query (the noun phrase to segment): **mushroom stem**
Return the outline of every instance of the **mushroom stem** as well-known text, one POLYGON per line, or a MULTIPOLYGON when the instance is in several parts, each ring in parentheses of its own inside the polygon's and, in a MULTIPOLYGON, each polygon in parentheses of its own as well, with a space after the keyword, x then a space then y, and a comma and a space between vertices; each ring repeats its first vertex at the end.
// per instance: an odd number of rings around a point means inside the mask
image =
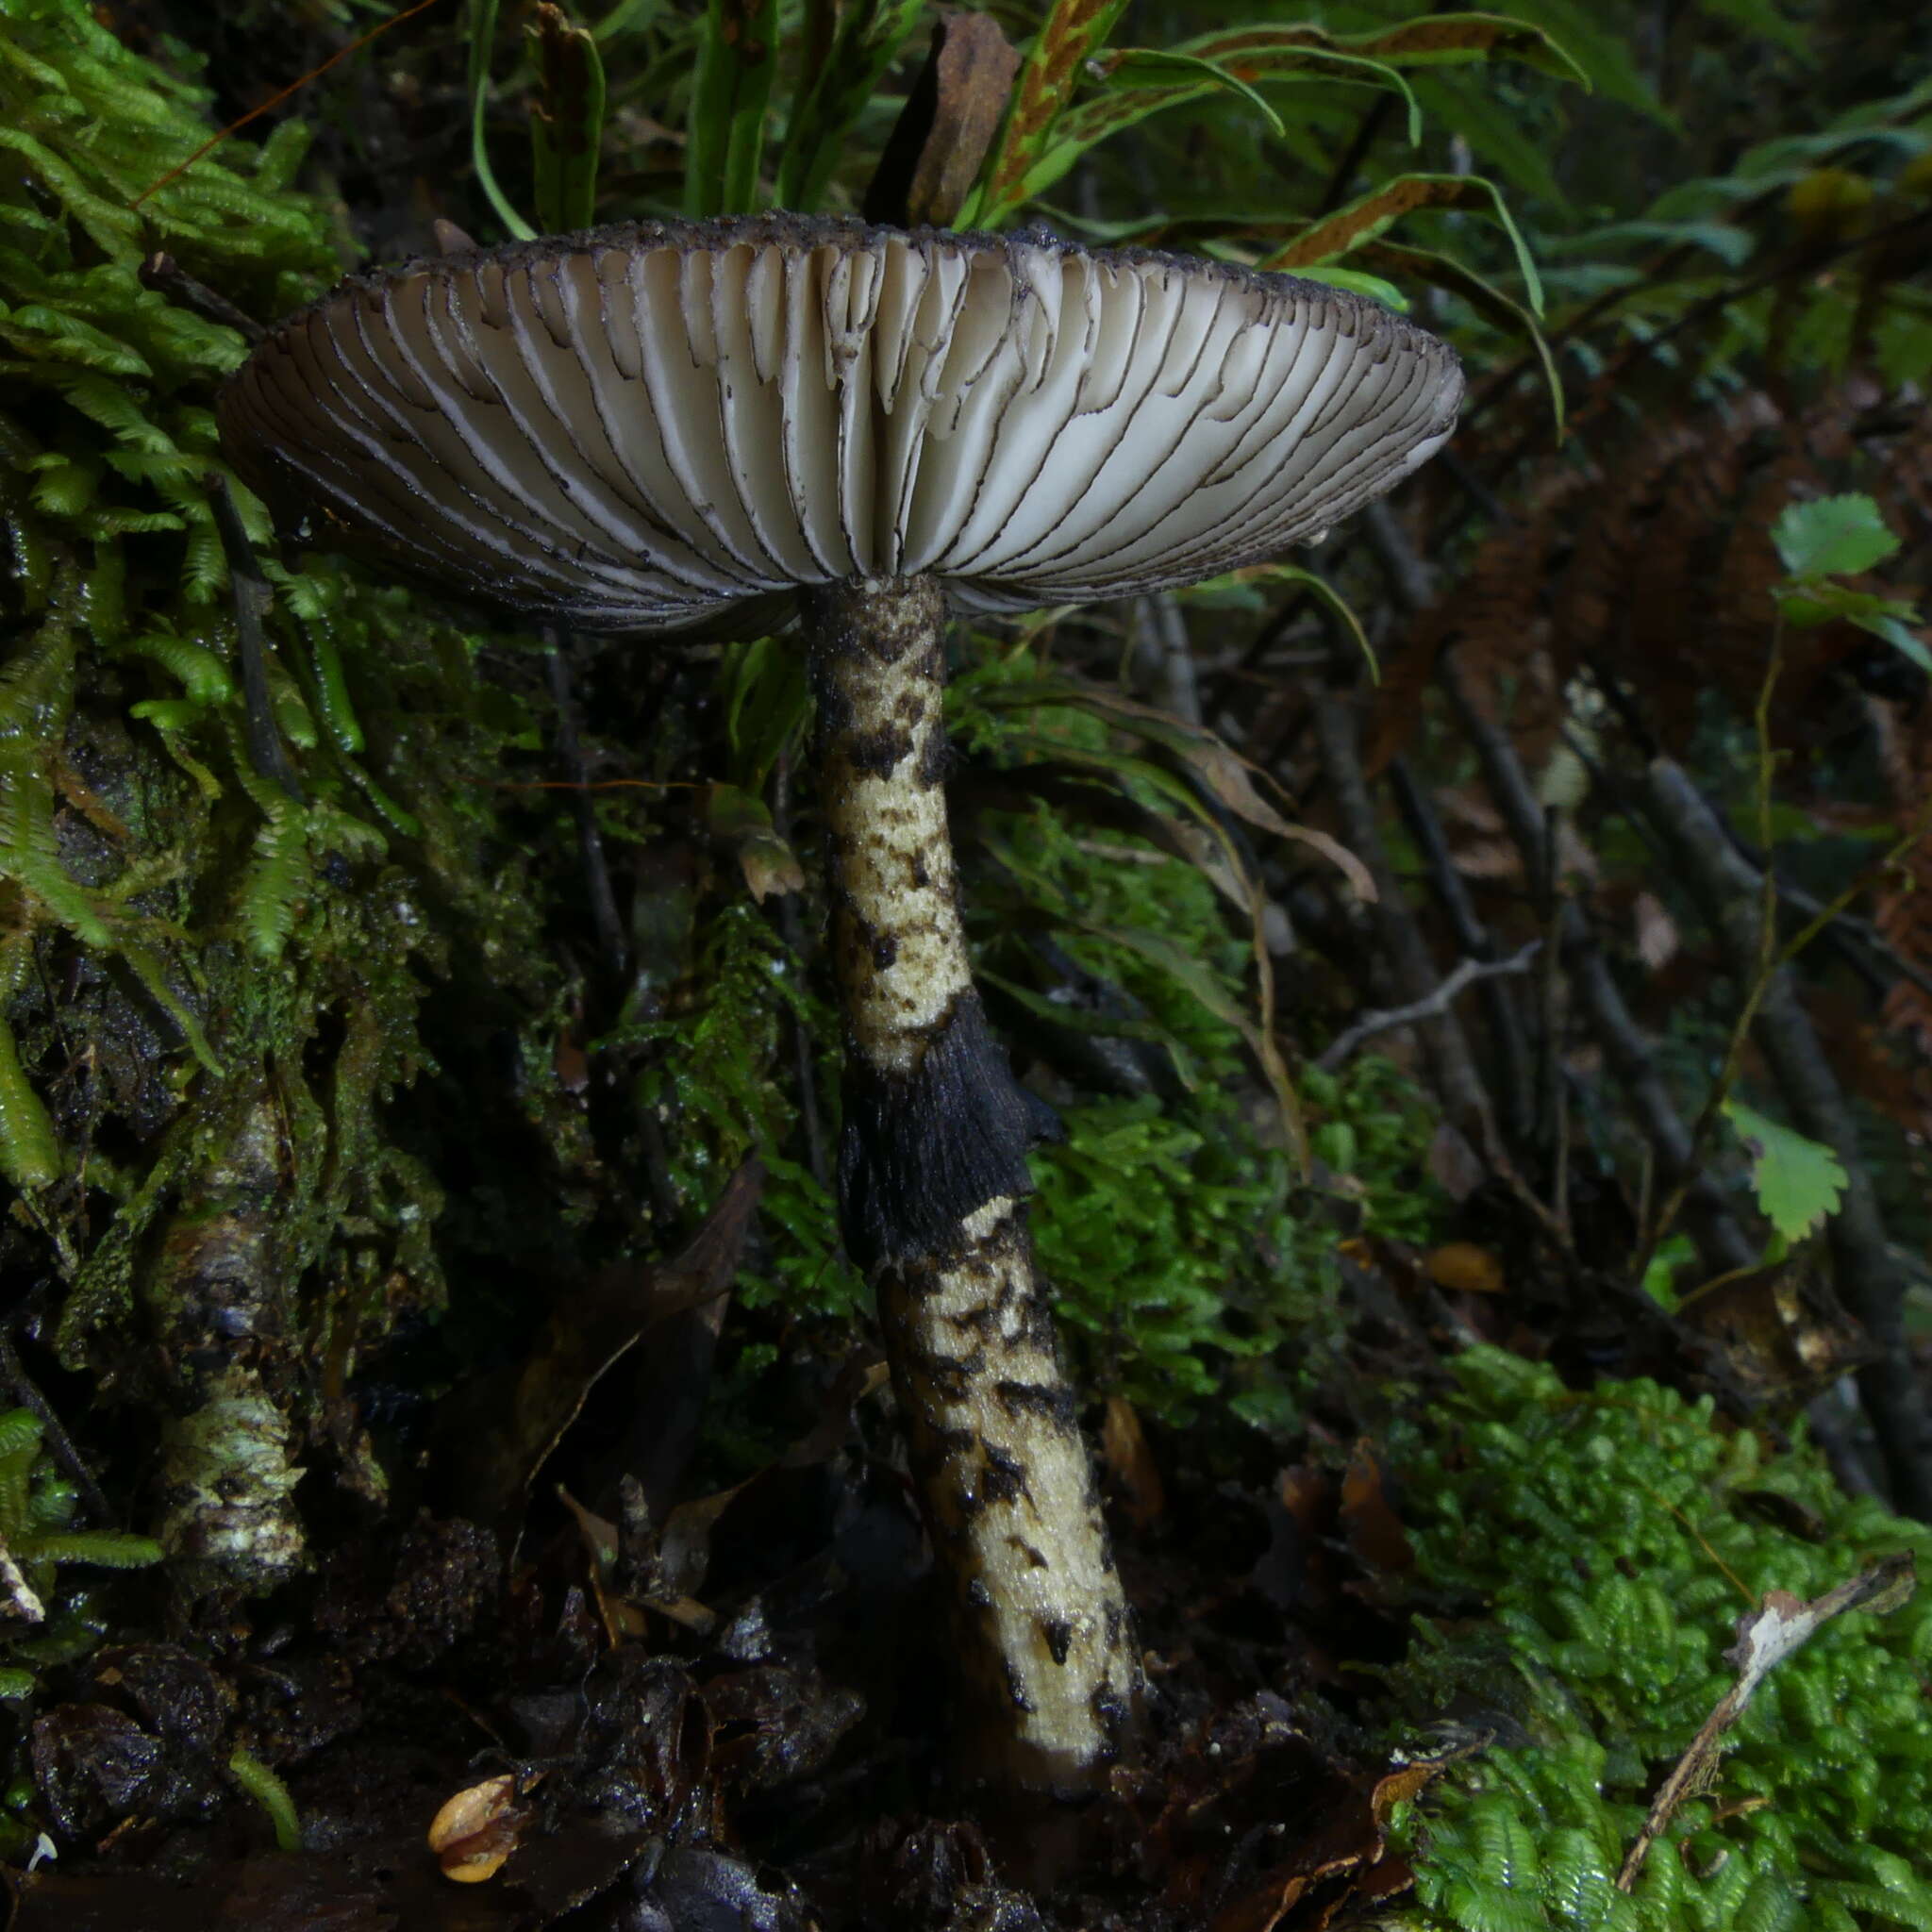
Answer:
POLYGON ((839 1196, 847 1246, 874 1285, 896 1396, 908 1422, 914 1479, 939 1563, 949 1584, 968 1712, 963 1740, 973 1770, 1010 1786, 1069 1791, 1091 1786, 1126 1744, 1140 1683, 1127 1616, 1072 1392, 1058 1360, 1050 1294, 1035 1274, 1026 1224, 1027 1145, 1054 1129, 1050 1113, 1019 1086, 988 1027, 972 978, 958 913, 944 801, 944 609, 938 582, 918 578, 840 583, 804 592, 803 609, 815 697, 836 964, 843 1009, 845 1070, 839 1196))

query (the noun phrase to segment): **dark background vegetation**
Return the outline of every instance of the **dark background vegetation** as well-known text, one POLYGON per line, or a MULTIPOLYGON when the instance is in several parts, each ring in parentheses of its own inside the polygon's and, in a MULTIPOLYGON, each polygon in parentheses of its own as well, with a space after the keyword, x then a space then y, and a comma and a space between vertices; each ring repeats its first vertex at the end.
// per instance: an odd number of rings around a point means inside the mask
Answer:
POLYGON ((998 8, 948 21, 916 4, 425 8, 177 175, 200 142, 387 21, 369 6, 0 0, 0 1228, 6 1850, 20 1926, 1318 1926, 1932 1925, 1932 1614, 1847 1615, 1781 1665, 1623 1892, 1613 1884, 1657 1790, 1737 1675, 1724 1649, 1769 1590, 1808 1600, 1921 1543, 1932 1492, 1926 1401, 1932 734, 1921 600, 1932 553, 1932 32, 1912 9, 1762 0, 1407 15, 1402 7, 998 8), (246 339, 351 265, 430 249, 439 219, 476 235, 774 204, 1054 229, 1353 278, 1457 341, 1473 394, 1452 451, 1319 552, 1170 596, 958 635, 953 811, 983 986, 1022 1073, 1069 1127, 1039 1162, 1041 1242, 1094 1431, 1152 1684, 1149 1755, 1077 1812, 1015 1817, 951 1785, 922 1548, 861 1286, 839 1254, 826 1179, 837 1097, 800 669, 782 640, 679 654, 517 636, 277 541, 251 498, 223 541, 211 399, 246 339), (458 1886, 424 1840, 444 1801, 483 1786, 440 1855, 503 1868, 458 1886))

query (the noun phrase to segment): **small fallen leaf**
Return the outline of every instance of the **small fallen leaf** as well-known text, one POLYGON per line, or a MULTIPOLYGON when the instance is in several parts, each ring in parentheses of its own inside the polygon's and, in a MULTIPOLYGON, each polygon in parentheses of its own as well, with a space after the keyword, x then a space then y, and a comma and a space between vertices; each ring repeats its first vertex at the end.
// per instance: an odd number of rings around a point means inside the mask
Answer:
POLYGON ((1357 1444, 1343 1476, 1340 1515, 1350 1549, 1362 1565, 1379 1574, 1400 1574, 1413 1569, 1416 1558, 1403 1524, 1386 1493, 1382 1462, 1365 1440, 1357 1444))
POLYGON ((1648 891, 1639 891, 1634 904, 1637 952, 1644 965, 1655 971, 1668 963, 1680 949, 1680 936, 1675 923, 1658 899, 1648 891))
POLYGON ((1757 1401, 1791 1403, 1806 1400, 1877 1358, 1866 1332, 1840 1307, 1827 1275, 1811 1256, 1804 1254, 1774 1265, 1734 1271, 1704 1284, 1684 1297, 1676 1311, 1678 1320, 1721 1350, 1724 1369, 1736 1384, 1757 1401))
POLYGON ((517 1803, 517 1782, 513 1774, 501 1774, 458 1792, 442 1805, 430 1825, 426 1840, 445 1876, 458 1883, 481 1883, 494 1876, 516 1847, 530 1814, 517 1803))
POLYGON ((1424 1258, 1424 1268, 1430 1279, 1439 1287, 1457 1291, 1491 1294, 1503 1293, 1507 1285, 1501 1263, 1492 1253, 1472 1242, 1449 1242, 1428 1252, 1424 1258))
POLYGON ((1209 1932, 1275 1932, 1300 1906, 1295 1922, 1320 1929, 1364 1904, 1396 1895, 1414 1882, 1407 1861, 1388 1849, 1386 1833, 1395 1805, 1411 1801, 1450 1766, 1478 1754, 1491 1740, 1487 1734, 1478 1734, 1435 1757, 1396 1763, 1370 1787, 1357 1777, 1328 1795, 1324 1815, 1316 1820, 1292 1859, 1265 1874, 1253 1888, 1215 1914, 1209 1932), (1307 1895, 1319 1883, 1333 1893, 1324 1901, 1307 1901, 1307 1895), (1310 1917, 1308 1903, 1318 1907, 1310 1917))
POLYGON ((1136 1410, 1124 1397, 1116 1394, 1108 1398, 1102 1430, 1102 1452, 1105 1467, 1121 1490, 1129 1520, 1137 1529, 1146 1529, 1158 1520, 1165 1508, 1164 1486, 1136 1410))

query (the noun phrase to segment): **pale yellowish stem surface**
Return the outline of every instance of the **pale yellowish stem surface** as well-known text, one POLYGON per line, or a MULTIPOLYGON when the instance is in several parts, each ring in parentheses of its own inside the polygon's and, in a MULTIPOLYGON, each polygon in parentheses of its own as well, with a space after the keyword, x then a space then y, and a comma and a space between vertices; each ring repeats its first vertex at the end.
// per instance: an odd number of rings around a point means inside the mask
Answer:
POLYGON ((838 586, 807 599, 847 1071, 841 1182, 848 1241, 873 1279, 924 1513, 948 1585, 966 1707, 961 1740, 970 1768, 1009 1785, 1057 1791, 1089 1788, 1127 1745, 1141 1682, 1128 1620, 1073 1396, 1058 1361, 1050 1295, 1036 1276, 1026 1227, 1024 1148, 1038 1123, 980 1016, 959 919, 943 797, 943 619, 938 586, 917 580, 838 586))

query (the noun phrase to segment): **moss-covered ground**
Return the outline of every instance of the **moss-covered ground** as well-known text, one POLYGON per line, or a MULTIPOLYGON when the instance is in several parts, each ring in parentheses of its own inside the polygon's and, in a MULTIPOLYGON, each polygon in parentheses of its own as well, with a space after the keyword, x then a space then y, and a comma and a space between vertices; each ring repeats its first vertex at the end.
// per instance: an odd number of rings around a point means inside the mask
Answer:
POLYGON ((20 1926, 175 1925, 192 1896, 249 1901, 250 1925, 1275 1926, 1332 1907, 1465 1931, 1932 1926, 1932 1607, 1843 1617, 1774 1673, 1625 1897, 1612 1882, 1659 1779, 1726 1690, 1736 1618, 1772 1589, 1810 1598, 1925 1534, 1840 1492, 1817 1451, 1627 1372, 1637 1347, 1572 1380, 1475 1339, 1538 1343, 1493 1291, 1429 1258, 1469 1229, 1438 1175, 1436 1112, 1405 1071, 1372 1054, 1296 1079, 1297 1119, 1256 1039, 1272 957, 1250 901, 1255 825, 1194 737, 1148 726, 1060 663, 1115 649, 1109 631, 961 639, 955 805, 988 1004, 1067 1130, 1038 1157, 1041 1252, 1095 1418, 1154 1678, 1152 1755, 1069 1830, 1071 1860, 949 1794, 921 1569, 861 1285, 839 1253, 828 1183, 837 1078, 812 863, 800 680, 769 641, 678 661, 514 637, 315 554, 287 555, 245 491, 225 544, 211 399, 247 339, 344 265, 345 208, 305 175, 299 120, 163 179, 206 138, 208 78, 188 48, 67 0, 0 0, 0 1578, 47 1613, 0 1639, 1 1855, 59 1854, 23 1897, 20 1926), (508 1773, 528 1849, 477 1905, 421 1848, 436 1806, 466 1783, 508 1773), (1428 1786, 1357 1816, 1361 1780, 1447 1741, 1454 1762, 1428 1786), (1341 1834, 1317 1893, 1302 1848, 1341 1834))

